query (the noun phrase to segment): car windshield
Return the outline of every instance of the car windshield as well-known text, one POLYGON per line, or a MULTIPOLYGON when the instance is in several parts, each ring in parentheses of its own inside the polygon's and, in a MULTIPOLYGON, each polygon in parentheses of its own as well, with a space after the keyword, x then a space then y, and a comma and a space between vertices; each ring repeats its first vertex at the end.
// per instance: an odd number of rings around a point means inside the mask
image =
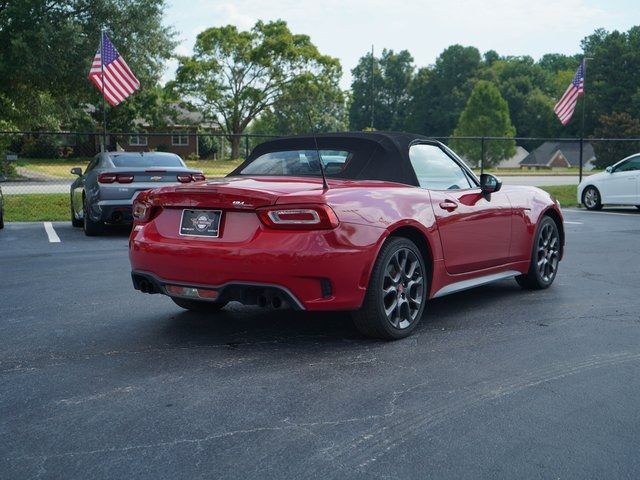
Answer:
POLYGON ((285 176, 317 176, 321 175, 318 152, 320 155, 326 176, 340 177, 352 156, 351 152, 340 150, 291 150, 266 153, 258 157, 242 169, 238 174, 243 175, 262 175, 285 176))
POLYGON ((178 156, 160 155, 116 155, 111 156, 111 160, 115 167, 182 167, 183 165, 182 161, 178 156))

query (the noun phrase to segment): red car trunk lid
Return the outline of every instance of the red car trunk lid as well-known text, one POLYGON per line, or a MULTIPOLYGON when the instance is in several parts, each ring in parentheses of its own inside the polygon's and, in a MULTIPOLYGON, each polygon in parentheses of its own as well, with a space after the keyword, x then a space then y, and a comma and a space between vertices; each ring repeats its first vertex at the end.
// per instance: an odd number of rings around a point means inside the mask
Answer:
POLYGON ((153 203, 167 207, 213 208, 226 209, 253 209, 275 204, 279 196, 315 190, 322 191, 322 186, 319 180, 313 179, 289 179, 280 177, 250 178, 242 178, 236 177, 205 182, 204 184, 169 187, 162 188, 152 191, 149 198, 153 203))

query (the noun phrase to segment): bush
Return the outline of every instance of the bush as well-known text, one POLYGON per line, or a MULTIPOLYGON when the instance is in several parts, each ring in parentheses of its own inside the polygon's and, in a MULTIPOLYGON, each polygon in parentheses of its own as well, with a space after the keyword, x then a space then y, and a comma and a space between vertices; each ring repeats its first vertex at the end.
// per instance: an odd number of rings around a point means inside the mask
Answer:
POLYGON ((11 178, 17 176, 16 169, 14 163, 6 161, 0 158, 0 178, 11 178))
POLYGON ((60 148, 57 144, 53 135, 42 135, 40 136, 30 136, 25 138, 20 152, 23 157, 32 158, 60 158, 60 148))
POLYGON ((204 159, 208 159, 213 158, 218 151, 218 143, 216 138, 210 135, 198 135, 198 149, 200 158, 204 159))
MULTIPOLYGON (((610 115, 604 115, 599 118, 600 126, 594 130, 594 136, 600 138, 636 138, 640 137, 640 119, 632 117, 626 113, 613 113, 610 115)), ((603 169, 634 153, 640 152, 640 143, 632 141, 592 141, 596 156, 595 164, 597 168, 603 169)))

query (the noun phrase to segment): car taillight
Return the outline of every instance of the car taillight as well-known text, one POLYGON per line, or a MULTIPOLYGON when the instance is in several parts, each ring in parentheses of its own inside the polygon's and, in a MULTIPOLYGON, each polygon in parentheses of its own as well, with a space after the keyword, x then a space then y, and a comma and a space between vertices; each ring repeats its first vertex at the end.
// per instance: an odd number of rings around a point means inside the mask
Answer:
POLYGON ((134 179, 134 176, 129 174, 101 173, 98 177, 98 183, 104 183, 108 184, 116 182, 121 183, 132 183, 134 179))
POLYGON ((203 181, 207 178, 201 173, 195 173, 193 174, 178 174, 177 176, 177 180, 182 183, 189 183, 193 181, 195 182, 198 181, 203 181))
POLYGON ((101 183, 113 183, 117 180, 117 176, 116 174, 108 173, 103 173, 98 175, 98 182, 101 183))
POLYGON ((339 225, 339 221, 333 210, 328 205, 320 205, 308 206, 291 206, 269 207, 258 209, 258 214, 262 222, 269 227, 279 229, 295 229, 302 230, 333 229, 339 225))
POLYGON ((152 217, 155 207, 145 201, 136 199, 133 204, 132 209, 132 215, 135 221, 141 223, 145 223, 150 221, 152 217))
POLYGON ((124 175, 118 174, 117 177, 117 182, 120 183, 132 183, 134 179, 134 176, 132 175, 124 175))

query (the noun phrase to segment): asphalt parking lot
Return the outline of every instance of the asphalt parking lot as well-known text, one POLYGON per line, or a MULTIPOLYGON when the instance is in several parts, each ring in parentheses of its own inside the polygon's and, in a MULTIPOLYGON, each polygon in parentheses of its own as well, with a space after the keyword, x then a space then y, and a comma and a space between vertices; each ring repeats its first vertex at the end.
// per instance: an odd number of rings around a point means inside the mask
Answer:
POLYGON ((126 232, 116 231, 103 238, 88 238, 66 223, 54 223, 48 234, 42 223, 7 225, 0 237, 0 478, 42 478, 234 478, 408 479, 413 478, 640 478, 640 213, 633 208, 602 212, 566 211, 567 251, 554 287, 542 292, 524 292, 511 280, 431 301, 414 337, 390 343, 361 339, 345 314, 309 314, 230 305, 220 315, 210 318, 181 310, 167 298, 136 293, 130 283, 126 232))

